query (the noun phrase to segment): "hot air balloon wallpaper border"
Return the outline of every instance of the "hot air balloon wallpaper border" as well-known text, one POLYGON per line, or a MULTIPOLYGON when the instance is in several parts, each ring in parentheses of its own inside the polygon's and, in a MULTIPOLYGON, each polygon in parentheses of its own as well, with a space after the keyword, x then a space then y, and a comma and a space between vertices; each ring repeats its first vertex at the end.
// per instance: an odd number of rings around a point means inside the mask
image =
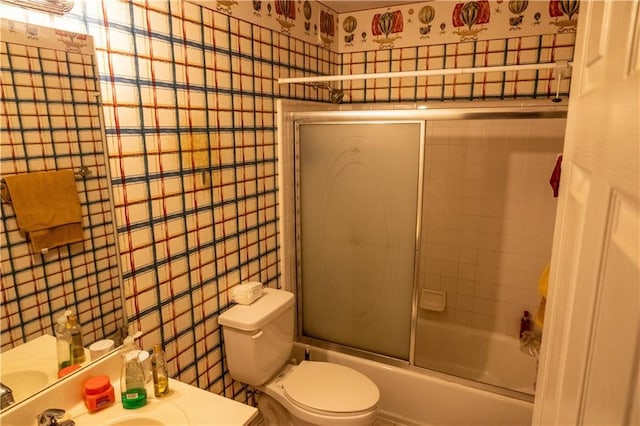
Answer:
POLYGON ((272 0, 254 1, 222 0, 187 0, 215 10, 301 40, 327 48, 339 53, 382 50, 430 45, 471 42, 564 34, 573 35, 577 28, 580 6, 580 0, 434 0, 404 4, 388 8, 381 8, 340 14, 316 0, 272 0))

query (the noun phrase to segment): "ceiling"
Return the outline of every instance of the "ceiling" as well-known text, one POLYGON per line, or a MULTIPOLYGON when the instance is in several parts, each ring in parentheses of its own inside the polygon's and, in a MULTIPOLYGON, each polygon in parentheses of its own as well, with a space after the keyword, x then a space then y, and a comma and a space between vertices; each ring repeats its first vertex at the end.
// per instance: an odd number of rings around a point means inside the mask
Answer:
POLYGON ((339 13, 345 13, 373 9, 396 6, 411 3, 415 3, 415 1, 404 1, 400 0, 382 1, 353 1, 331 0, 320 0, 320 2, 339 13))

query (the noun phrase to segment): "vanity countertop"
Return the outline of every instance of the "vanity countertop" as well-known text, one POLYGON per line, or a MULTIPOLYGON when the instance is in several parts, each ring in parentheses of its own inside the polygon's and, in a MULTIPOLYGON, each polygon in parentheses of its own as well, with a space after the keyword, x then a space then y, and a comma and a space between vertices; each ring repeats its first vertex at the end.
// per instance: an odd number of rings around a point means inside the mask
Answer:
POLYGON ((36 415, 47 409, 56 408, 64 409, 71 420, 75 421, 77 426, 100 424, 106 425, 133 424, 182 425, 216 425, 225 426, 250 424, 257 416, 257 409, 250 406, 172 379, 169 384, 170 394, 162 398, 154 398, 151 384, 147 388, 149 395, 146 406, 133 410, 125 410, 122 406, 119 393, 120 357, 115 351, 87 367, 57 382, 43 391, 0 414, 0 423, 4 426, 23 426, 36 425, 36 415), (82 401, 82 386, 85 381, 97 375, 108 375, 116 392, 116 403, 95 413, 88 413, 82 401))

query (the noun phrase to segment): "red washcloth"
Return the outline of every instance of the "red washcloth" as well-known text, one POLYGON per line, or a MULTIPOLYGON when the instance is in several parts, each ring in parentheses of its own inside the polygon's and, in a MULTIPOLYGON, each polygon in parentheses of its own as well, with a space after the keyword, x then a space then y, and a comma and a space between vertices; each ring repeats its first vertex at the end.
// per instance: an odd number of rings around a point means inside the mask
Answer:
POLYGON ((562 154, 557 157, 556 163, 551 175, 549 182, 553 190, 553 196, 558 198, 560 182, 561 172, 562 154))

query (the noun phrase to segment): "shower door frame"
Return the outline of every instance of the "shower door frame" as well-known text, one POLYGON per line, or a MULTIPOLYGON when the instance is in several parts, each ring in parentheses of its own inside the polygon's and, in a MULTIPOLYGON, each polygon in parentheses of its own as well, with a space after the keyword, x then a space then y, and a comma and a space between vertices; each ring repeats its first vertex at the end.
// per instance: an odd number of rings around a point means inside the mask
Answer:
MULTIPOLYGON (((340 105, 341 110, 335 110, 336 105, 314 102, 278 101, 278 175, 280 215, 279 222, 280 244, 280 275, 285 289, 296 292, 297 309, 296 320, 298 342, 404 368, 411 371, 418 371, 447 381, 509 397, 532 402, 535 396, 513 390, 413 365, 416 321, 412 316, 412 339, 408 361, 362 350, 302 335, 302 318, 298 277, 298 253, 299 241, 297 240, 296 215, 297 190, 288 179, 295 174, 294 168, 296 163, 294 146, 297 139, 296 123, 336 122, 372 120, 385 121, 429 121, 452 120, 519 119, 567 118, 567 105, 550 104, 549 99, 524 101, 478 101, 449 103, 400 105, 395 104, 375 105, 378 109, 373 109, 371 104, 340 105), (283 209, 287 206, 295 206, 290 212, 283 209), (476 106, 481 102, 483 106, 476 106)), ((419 270, 414 274, 414 291, 412 303, 417 318, 417 293, 416 283, 419 270)), ((425 160, 423 153, 421 161, 425 160)))
POLYGON ((419 150, 416 203, 416 219, 414 233, 413 266, 413 278, 411 286, 411 298, 409 338, 409 353, 408 360, 393 357, 303 335, 302 298, 302 266, 300 261, 296 260, 296 298, 298 306, 297 315, 297 339, 306 339, 313 344, 328 347, 339 347, 376 357, 383 357, 392 362, 404 365, 414 365, 414 351, 418 309, 417 299, 419 268, 423 195, 426 131, 426 121, 413 119, 404 120, 400 119, 384 119, 354 120, 347 115, 343 121, 335 117, 327 119, 321 116, 317 118, 312 116, 304 119, 297 118, 294 122, 294 166, 295 208, 294 215, 295 221, 296 259, 301 259, 300 214, 300 187, 299 182, 300 162, 299 153, 300 135, 299 126, 308 124, 321 125, 379 124, 419 124, 419 150))

